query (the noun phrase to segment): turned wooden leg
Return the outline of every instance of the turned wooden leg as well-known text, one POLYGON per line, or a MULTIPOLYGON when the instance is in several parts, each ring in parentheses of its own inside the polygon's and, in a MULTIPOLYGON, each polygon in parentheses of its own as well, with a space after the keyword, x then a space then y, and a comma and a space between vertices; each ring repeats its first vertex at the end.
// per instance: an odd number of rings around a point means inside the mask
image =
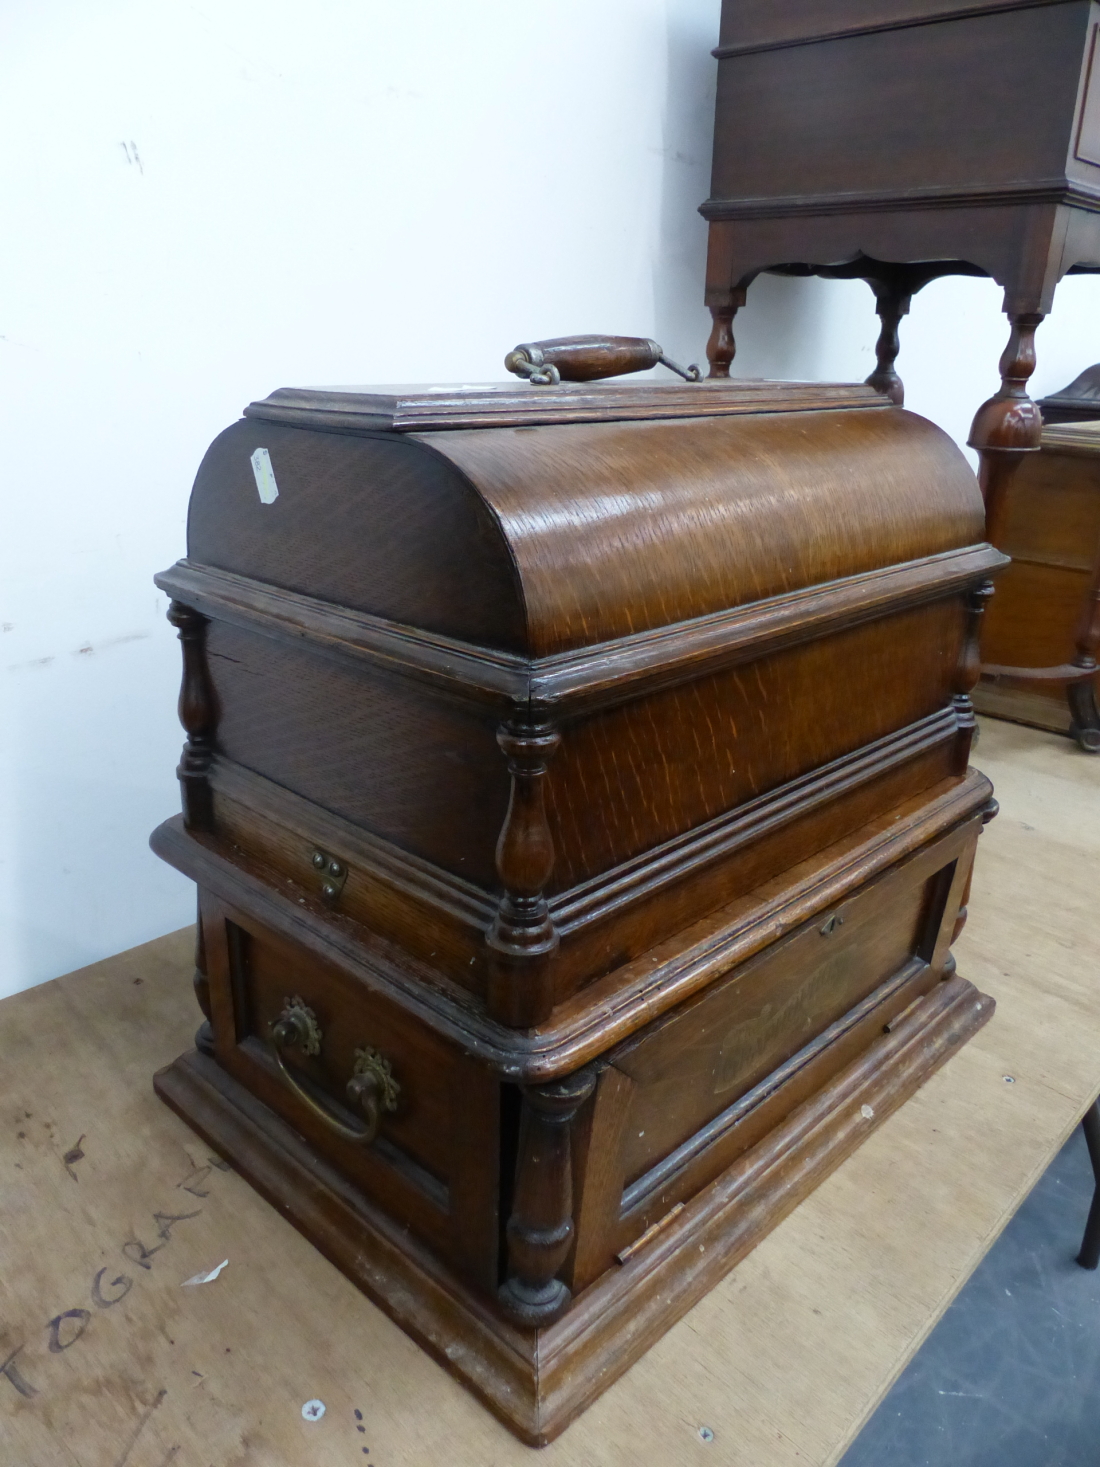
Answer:
POLYGON ((1073 665, 1093 675, 1067 685, 1067 695, 1071 716, 1071 733, 1084 752, 1095 753, 1100 752, 1100 716, 1095 695, 1097 664, 1097 651, 1100 646, 1100 549, 1098 549, 1089 590, 1075 632, 1075 653, 1073 665))
POLYGON ((980 654, 981 628, 987 602, 994 592, 993 582, 986 581, 970 590, 967 599, 967 621, 959 661, 956 668, 952 704, 956 713, 957 727, 954 764, 956 774, 966 774, 976 727, 976 719, 970 694, 979 678, 981 669, 980 654))
POLYGON ((910 311, 911 294, 886 281, 869 280, 876 299, 876 309, 881 324, 876 346, 876 369, 865 379, 866 384, 883 394, 898 407, 904 405, 904 385, 894 366, 900 349, 899 326, 901 318, 910 311))
POLYGON ((1035 367, 1034 332, 1045 317, 1040 313, 1021 313, 1010 316, 1011 330, 1009 341, 999 365, 1002 380, 1000 390, 979 408, 972 425, 968 443, 981 454, 979 478, 986 507, 986 535, 991 544, 997 545, 1006 487, 1026 453, 1038 450, 1042 431, 1041 411, 1028 394, 1027 383, 1035 367))
POLYGON ((209 830, 213 823, 213 805, 209 777, 216 721, 215 700, 206 664, 205 645, 206 617, 181 602, 172 601, 167 612, 168 621, 177 628, 183 654, 183 672, 178 707, 179 718, 187 736, 177 773, 180 782, 184 822, 189 829, 209 830))
POLYGON ((729 378, 731 365, 736 353, 736 344, 732 329, 732 322, 737 312, 745 303, 747 293, 743 288, 731 293, 728 301, 710 307, 713 323, 712 330, 705 350, 710 366, 709 379, 729 378))
MULTIPOLYGON (((986 506, 986 538, 995 546, 1000 542, 1007 486, 1025 454, 1040 449, 1043 422, 1039 408, 1028 396, 1027 383, 1035 367, 1034 333, 1044 317, 1038 312, 1011 315, 1011 336, 1000 364, 1002 380, 1001 390, 977 410, 968 443, 981 452, 980 481, 986 506)), ((1075 631, 1075 655, 1071 663, 1043 669, 986 666, 989 677, 1020 677, 1064 684, 1071 717, 1071 734, 1085 752, 1100 753, 1100 712, 1096 702, 1097 650, 1100 645, 1100 553, 1093 566, 1091 585, 1075 631)))
POLYGON ((571 1126, 578 1111, 594 1090, 595 1076, 591 1071, 582 1071, 563 1080, 539 1087, 523 1087, 524 1101, 512 1214, 507 1222, 508 1270, 498 1298, 510 1317, 527 1326, 546 1325, 561 1314, 571 1299, 569 1287, 555 1276, 568 1256, 573 1238, 572 1157, 571 1126))
POLYGON ((193 986, 198 1005, 203 1015, 203 1021, 195 1035, 195 1046, 201 1053, 214 1056, 214 1042, 211 1024, 211 1007, 205 948, 204 934, 200 900, 197 915, 195 956, 195 967, 193 977, 193 986))
POLYGON ((1085 753, 1100 753, 1100 714, 1095 695, 1093 679, 1068 685, 1067 696, 1071 718, 1070 734, 1085 753))
POLYGON ((548 963, 559 943, 543 891, 553 869, 554 849, 545 809, 545 780, 548 762, 560 744, 560 734, 548 723, 540 721, 537 712, 526 710, 498 729, 497 740, 507 759, 511 783, 509 804, 496 848, 496 868, 504 892, 486 939, 489 950, 488 1008, 495 1019, 517 1027, 530 1027, 548 1017, 553 1001, 548 963))

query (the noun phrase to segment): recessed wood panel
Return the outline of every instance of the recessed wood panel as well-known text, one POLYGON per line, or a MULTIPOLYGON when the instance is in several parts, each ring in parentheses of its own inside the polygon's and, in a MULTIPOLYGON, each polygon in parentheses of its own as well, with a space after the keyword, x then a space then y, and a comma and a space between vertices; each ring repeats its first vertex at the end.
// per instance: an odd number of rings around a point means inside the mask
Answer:
POLYGON ((497 1264, 497 1164, 498 1084, 489 1073, 463 1056, 459 1049, 333 964, 270 934, 244 914, 203 897, 203 917, 217 1061, 295 1129, 357 1189, 485 1284, 494 1283, 497 1264), (382 1112, 377 1139, 369 1145, 346 1139, 317 1114, 316 1106, 342 1124, 362 1129, 363 1115, 349 1105, 345 1089, 354 1072, 356 1050, 369 1047, 384 1056, 399 1087, 396 1110, 382 1112), (321 1037, 317 1056, 286 1049, 283 1057, 295 1086, 279 1071, 271 1036, 272 1026, 290 999, 301 999, 314 1015, 321 1037))
POLYGON ((615 1061, 636 1086, 623 1152, 625 1181, 634 1180, 855 1005, 917 953, 928 923, 929 877, 918 869, 918 878, 895 875, 852 898, 746 966, 615 1061))
MULTIPOLYGON (((712 198, 716 200, 870 193, 896 197, 904 209, 908 190, 926 188, 964 193, 1064 177, 1086 39, 1087 3, 1046 5, 970 15, 904 29, 845 35, 838 39, 732 56, 719 63, 712 198)), ((802 252, 775 256, 772 263, 798 260, 840 264, 844 258, 802 252)), ((955 247, 934 258, 968 257, 962 228, 955 247)), ((804 27, 811 36, 823 31, 819 16, 804 27)))
POLYGON ((1001 578, 998 591, 987 613, 982 642, 983 662, 1024 668, 1057 666, 1071 661, 1074 650, 1074 632, 1089 585, 1088 573, 1015 560, 1001 578))
MULTIPOLYGON (((1044 445, 1040 452, 1027 456, 1011 479, 1006 492, 998 541, 1005 553, 1015 558, 1022 557, 1085 572, 1090 571, 1100 537, 1100 453, 1064 452, 1044 445)), ((997 600, 1009 598, 1002 588, 1011 583, 1011 572, 999 576, 997 600)))

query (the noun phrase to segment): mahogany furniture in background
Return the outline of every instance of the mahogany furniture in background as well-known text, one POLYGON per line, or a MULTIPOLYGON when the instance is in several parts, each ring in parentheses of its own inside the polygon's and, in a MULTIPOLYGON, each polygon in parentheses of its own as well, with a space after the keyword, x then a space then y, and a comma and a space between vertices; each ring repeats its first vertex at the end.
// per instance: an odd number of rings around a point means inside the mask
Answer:
MULTIPOLYGON (((154 833, 153 849, 199 883, 198 1046, 156 1077, 156 1090, 310 1239, 527 1442, 547 1442, 633 1362, 990 1015, 993 1003, 956 975, 949 947, 963 925, 977 835, 995 809, 988 780, 968 767, 979 626, 1001 555, 986 543, 975 476, 945 434, 863 386, 747 383, 569 385, 279 391, 253 406, 208 449, 191 496, 187 558, 159 577, 184 647, 182 815, 154 833)), ((570 344, 545 344, 536 372, 568 363, 570 344)))
POLYGON ((1100 753, 1100 716, 1097 705, 1100 677, 1096 659, 1100 638, 1100 421, 1054 424, 1043 429, 1040 452, 1029 455, 1005 488, 999 544, 1012 558, 984 622, 982 679, 973 696, 979 711, 1071 734, 1085 752, 1100 753))
POLYGON ((769 269, 865 278, 874 290, 882 326, 871 384, 900 404, 903 389, 894 369, 900 321, 914 292, 938 276, 955 272, 990 276, 1002 286, 1012 333, 1000 363, 1001 389, 977 411, 969 442, 981 452, 989 540, 1000 544, 1000 494, 1023 455, 1038 448, 1042 419, 1026 388, 1035 363, 1034 335, 1065 272, 1100 267, 1100 6, 1087 0, 783 0, 723 0, 712 190, 701 211, 710 223, 706 297, 715 321, 708 350, 712 377, 726 377, 734 352, 732 320, 756 274, 769 269))

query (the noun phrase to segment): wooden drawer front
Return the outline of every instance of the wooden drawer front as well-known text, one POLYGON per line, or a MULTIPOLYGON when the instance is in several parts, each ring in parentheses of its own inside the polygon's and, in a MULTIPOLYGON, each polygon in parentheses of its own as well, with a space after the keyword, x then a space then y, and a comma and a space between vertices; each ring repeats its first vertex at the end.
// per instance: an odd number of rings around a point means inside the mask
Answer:
POLYGON ((497 1264, 498 1085, 461 1053, 340 968, 267 932, 242 914, 204 901, 203 913, 216 1050, 219 1062, 305 1137, 315 1149, 393 1217, 460 1262, 481 1281, 495 1284, 497 1264), (394 1111, 382 1110, 378 1136, 370 1145, 344 1138, 314 1107, 349 1127, 362 1130, 365 1117, 347 1099, 347 1086, 355 1071, 356 1051, 373 1051, 385 1059, 399 1088, 394 1111), (280 1071, 271 1029, 291 1000, 300 1000, 311 1012, 319 1032, 319 1052, 311 1056, 296 1047, 281 1051, 293 1083, 280 1071))
POLYGON ((963 823, 719 981, 711 989, 610 1054, 600 1075, 579 1150, 584 1159, 577 1208, 577 1244, 568 1267, 568 1281, 575 1292, 587 1286, 680 1205, 689 1201, 842 1070, 865 1054, 895 1019, 939 983, 982 822, 979 815, 963 823))
POLYGON ((634 1082, 630 1126, 625 1141, 625 1182, 630 1184, 846 1013, 916 956, 930 956, 947 884, 922 861, 875 882, 744 966, 615 1059, 615 1066, 634 1082))

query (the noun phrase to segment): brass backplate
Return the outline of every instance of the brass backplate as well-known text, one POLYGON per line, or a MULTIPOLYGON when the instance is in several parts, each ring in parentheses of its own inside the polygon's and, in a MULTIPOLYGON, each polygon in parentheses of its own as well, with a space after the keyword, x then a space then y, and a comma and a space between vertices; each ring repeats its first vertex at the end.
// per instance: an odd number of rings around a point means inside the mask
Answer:
POLYGON ((325 902, 334 903, 338 901, 346 881, 348 872, 347 863, 340 858, 332 855, 316 847, 311 853, 311 865, 320 880, 320 893, 325 902))

